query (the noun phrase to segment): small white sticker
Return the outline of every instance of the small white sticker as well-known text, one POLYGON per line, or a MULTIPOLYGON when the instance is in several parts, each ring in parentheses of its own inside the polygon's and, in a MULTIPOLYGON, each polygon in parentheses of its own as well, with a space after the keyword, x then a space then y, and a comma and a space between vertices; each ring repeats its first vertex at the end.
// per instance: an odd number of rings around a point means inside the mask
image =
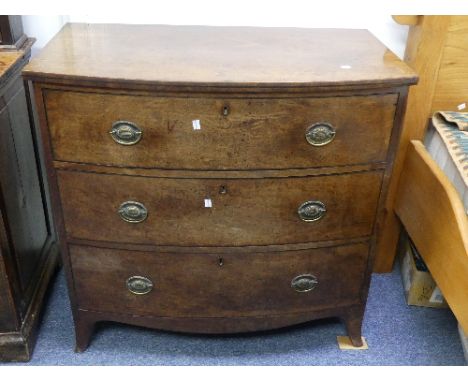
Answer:
POLYGON ((206 199, 204 199, 204 204, 205 208, 211 208, 212 206, 212 200, 208 198, 206 199))
POLYGON ((351 69, 352 68, 351 65, 341 65, 340 68, 343 69, 351 69))
POLYGON ((194 130, 200 130, 201 128, 200 120, 194 120, 192 121, 193 129, 194 130))
POLYGON ((458 110, 462 110, 466 108, 466 103, 463 103, 457 106, 458 110))
POLYGON ((429 300, 430 303, 442 303, 444 302, 444 298, 441 291, 439 287, 436 286, 429 300))

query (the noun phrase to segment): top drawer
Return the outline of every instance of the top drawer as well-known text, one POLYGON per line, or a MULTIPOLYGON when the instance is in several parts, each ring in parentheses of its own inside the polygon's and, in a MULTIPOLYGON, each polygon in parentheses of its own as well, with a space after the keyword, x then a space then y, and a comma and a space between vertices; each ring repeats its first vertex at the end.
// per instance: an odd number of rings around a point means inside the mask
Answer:
POLYGON ((308 168, 313 167, 350 165, 385 161, 388 144, 393 124, 397 94, 366 96, 315 98, 208 98, 193 98, 106 94, 56 90, 44 91, 45 105, 55 160, 127 167, 140 167, 170 169, 203 170, 308 168), (137 129, 141 131, 141 135, 132 133, 137 129), (309 141, 305 136, 309 130, 309 141), (114 126, 114 135, 110 133, 114 126))

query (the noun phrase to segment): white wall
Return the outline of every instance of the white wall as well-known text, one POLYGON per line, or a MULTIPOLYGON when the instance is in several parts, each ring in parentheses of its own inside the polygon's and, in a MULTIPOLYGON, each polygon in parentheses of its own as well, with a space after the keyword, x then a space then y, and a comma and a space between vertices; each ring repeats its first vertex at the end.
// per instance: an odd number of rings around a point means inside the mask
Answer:
POLYGON ((186 25, 216 25, 281 26, 319 28, 339 28, 368 29, 380 40, 399 56, 403 58, 408 28, 394 22, 389 14, 379 14, 371 15, 365 12, 348 15, 344 12, 326 14, 300 11, 285 13, 280 9, 271 8, 263 12, 254 5, 249 13, 244 9, 233 7, 221 7, 208 10, 193 0, 192 4, 186 4, 182 13, 178 2, 165 2, 164 7, 156 8, 151 13, 136 15, 76 15, 54 16, 23 16, 23 22, 25 33, 29 36, 38 38, 33 50, 33 56, 55 35, 66 22, 105 23, 163 24, 186 25))
POLYGON ((34 56, 61 28, 65 23, 69 21, 68 16, 30 16, 32 15, 24 16, 23 14, 22 18, 24 31, 27 35, 31 37, 35 37, 37 40, 32 49, 32 55, 34 56))

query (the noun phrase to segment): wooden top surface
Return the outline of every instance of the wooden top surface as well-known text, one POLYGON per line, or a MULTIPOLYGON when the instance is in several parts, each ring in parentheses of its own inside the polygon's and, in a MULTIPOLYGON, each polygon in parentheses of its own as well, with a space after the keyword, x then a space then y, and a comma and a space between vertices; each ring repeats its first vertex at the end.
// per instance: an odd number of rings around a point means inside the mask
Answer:
POLYGON ((67 24, 30 63, 23 73, 29 79, 93 80, 103 83, 115 82, 120 83, 127 82, 157 84, 273 87, 290 86, 345 86, 385 84, 394 85, 415 83, 418 77, 412 70, 366 30, 234 27, 96 24, 67 24))
POLYGON ((20 68, 30 56, 31 48, 35 40, 35 39, 29 37, 19 49, 6 49, 0 48, 0 87, 7 83, 11 75, 20 69, 20 68))
POLYGON ((0 49, 0 77, 1 77, 11 68, 24 56, 24 52, 22 51, 8 51, 2 52, 0 49))

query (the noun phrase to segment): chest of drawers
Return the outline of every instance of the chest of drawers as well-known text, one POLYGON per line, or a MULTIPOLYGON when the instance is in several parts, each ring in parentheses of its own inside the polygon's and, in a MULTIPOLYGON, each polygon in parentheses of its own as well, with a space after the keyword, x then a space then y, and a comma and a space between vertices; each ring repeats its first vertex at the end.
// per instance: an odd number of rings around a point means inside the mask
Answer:
POLYGON ((416 83, 416 75, 366 31, 275 28, 187 27, 68 24, 24 71, 34 90, 55 215, 74 314, 78 352, 87 348, 95 321, 109 320, 167 330, 204 333, 230 333, 271 329, 334 315, 343 319, 353 344, 361 345, 361 330, 379 222, 385 212, 383 202, 390 176, 409 84, 416 83))

